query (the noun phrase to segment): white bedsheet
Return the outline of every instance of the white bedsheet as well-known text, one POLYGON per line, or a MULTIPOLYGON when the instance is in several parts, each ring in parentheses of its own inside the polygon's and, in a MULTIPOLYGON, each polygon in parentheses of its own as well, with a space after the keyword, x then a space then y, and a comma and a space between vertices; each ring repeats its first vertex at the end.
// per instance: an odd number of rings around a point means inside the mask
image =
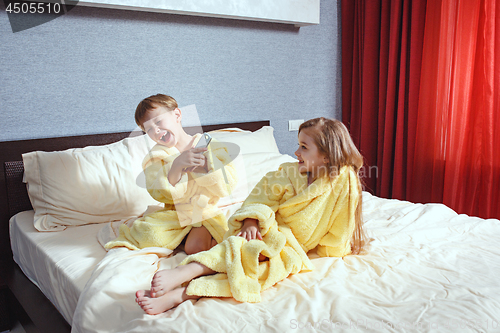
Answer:
POLYGON ((364 193, 364 206, 363 213, 366 229, 372 240, 361 255, 342 258, 320 258, 312 254, 315 271, 295 274, 262 293, 262 303, 239 303, 230 298, 203 298, 197 301, 189 301, 165 313, 154 316, 146 315, 134 301, 135 290, 148 288, 153 275, 157 270, 174 266, 185 256, 181 254, 167 259, 164 250, 152 248, 139 251, 120 249, 112 250, 97 267, 81 296, 74 317, 72 331, 80 333, 89 332, 217 332, 225 331, 264 332, 312 331, 323 332, 483 332, 500 332, 500 221, 475 218, 457 214, 446 206, 437 204, 423 205, 401 201, 383 199, 364 193))
POLYGON ((75 227, 70 227, 63 231, 53 232, 38 232, 33 225, 34 211, 26 211, 17 214, 10 219, 10 236, 14 259, 24 273, 47 297, 56 307, 66 320, 71 324, 78 299, 91 275, 94 268, 104 257, 106 252, 97 241, 96 235, 102 226, 97 224, 75 227))

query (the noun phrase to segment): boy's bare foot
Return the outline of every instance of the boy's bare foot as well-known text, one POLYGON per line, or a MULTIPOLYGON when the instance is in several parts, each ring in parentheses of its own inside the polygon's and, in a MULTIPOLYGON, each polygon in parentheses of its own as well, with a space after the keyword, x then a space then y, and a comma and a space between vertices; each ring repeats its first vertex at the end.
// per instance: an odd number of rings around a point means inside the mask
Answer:
POLYGON ((151 297, 150 291, 146 290, 140 290, 136 292, 136 301, 141 308, 149 315, 154 315, 162 313, 171 309, 177 306, 181 303, 189 299, 198 299, 198 296, 190 296, 186 294, 186 287, 183 287, 172 290, 160 297, 151 297))

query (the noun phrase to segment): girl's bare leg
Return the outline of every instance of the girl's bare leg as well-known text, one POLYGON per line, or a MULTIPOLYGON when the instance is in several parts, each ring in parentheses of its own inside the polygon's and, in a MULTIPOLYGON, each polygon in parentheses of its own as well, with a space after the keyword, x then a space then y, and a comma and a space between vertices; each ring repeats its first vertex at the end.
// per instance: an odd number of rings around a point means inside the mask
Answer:
POLYGON ((180 286, 182 283, 190 281, 195 278, 200 276, 213 274, 216 272, 198 262, 192 262, 186 265, 180 266, 173 269, 167 269, 157 272, 153 277, 151 284, 150 297, 160 297, 180 286))
POLYGON ((151 296, 149 291, 138 291, 136 294, 136 301, 141 308, 148 314, 153 315, 161 313, 166 311, 177 306, 183 302, 190 299, 197 299, 201 297, 197 296, 191 296, 186 294, 186 287, 180 287, 172 290, 160 297, 151 297, 151 296))

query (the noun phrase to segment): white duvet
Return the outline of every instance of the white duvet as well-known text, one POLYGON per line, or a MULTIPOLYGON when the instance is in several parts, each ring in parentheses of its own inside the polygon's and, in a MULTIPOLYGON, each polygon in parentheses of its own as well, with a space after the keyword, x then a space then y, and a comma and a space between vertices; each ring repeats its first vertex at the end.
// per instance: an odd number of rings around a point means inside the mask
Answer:
POLYGON ((73 317, 72 332, 293 332, 297 331, 314 332, 462 332, 500 332, 500 220, 486 220, 457 214, 446 206, 438 204, 421 205, 402 201, 382 199, 364 192, 363 213, 366 228, 371 240, 361 255, 342 258, 320 258, 314 254, 309 254, 316 268, 313 272, 296 274, 262 293, 262 303, 240 303, 230 298, 203 298, 197 301, 188 301, 169 311, 155 316, 145 314, 135 302, 135 291, 149 288, 152 277, 157 270, 176 266, 185 256, 182 252, 168 259, 169 251, 161 248, 150 248, 137 251, 114 249, 98 264, 80 297, 73 317))

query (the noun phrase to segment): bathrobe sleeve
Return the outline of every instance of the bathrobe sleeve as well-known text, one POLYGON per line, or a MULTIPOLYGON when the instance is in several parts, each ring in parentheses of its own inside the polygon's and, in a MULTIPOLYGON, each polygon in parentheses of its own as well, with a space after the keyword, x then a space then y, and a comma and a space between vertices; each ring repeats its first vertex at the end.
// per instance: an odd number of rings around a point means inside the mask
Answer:
POLYGON ((186 173, 182 174, 180 181, 174 186, 171 185, 168 180, 168 174, 172 166, 172 163, 179 154, 169 154, 169 151, 157 145, 150 151, 144 160, 143 163, 144 172, 146 177, 146 184, 149 194, 156 200, 168 204, 174 204, 174 201, 178 200, 183 197, 187 190, 188 181, 188 177, 186 173))
POLYGON ((222 197, 227 197, 237 184, 237 173, 227 148, 224 144, 213 139, 209 146, 208 151, 204 154, 207 158, 207 163, 208 173, 192 173, 192 177, 198 185, 207 189, 213 196, 222 197))
POLYGON ((327 233, 321 239, 317 248, 318 255, 325 257, 342 257, 351 253, 351 241, 355 226, 355 214, 359 201, 360 194, 358 183, 358 179, 352 168, 348 168, 341 174, 337 178, 331 190, 338 193, 332 193, 333 197, 338 198, 329 223, 330 227, 327 233))
POLYGON ((295 191, 289 178, 286 172, 286 169, 283 164, 277 171, 270 172, 259 181, 243 204, 241 208, 237 210, 229 220, 229 229, 228 233, 237 234, 241 229, 243 220, 247 218, 253 218, 258 220, 261 234, 264 238, 272 226, 276 224, 275 214, 279 207, 280 203, 295 195, 295 191))

